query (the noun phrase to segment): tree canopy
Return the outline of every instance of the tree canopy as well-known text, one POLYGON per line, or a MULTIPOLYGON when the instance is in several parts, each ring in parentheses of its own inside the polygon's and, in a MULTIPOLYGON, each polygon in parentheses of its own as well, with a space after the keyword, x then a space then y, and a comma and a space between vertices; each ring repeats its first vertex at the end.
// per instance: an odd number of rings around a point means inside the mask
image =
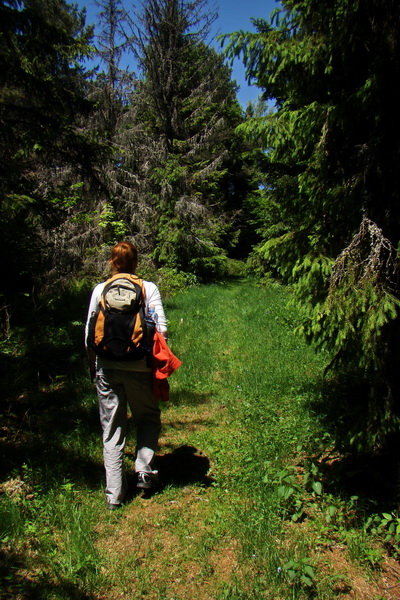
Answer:
POLYGON ((127 236, 136 242, 148 265, 170 267, 210 278, 223 271, 228 253, 238 242, 245 189, 254 186, 237 152, 241 142, 234 129, 243 118, 224 58, 207 45, 206 38, 215 15, 209 12, 205 0, 188 3, 150 0, 126 11, 120 0, 97 0, 99 35, 93 38, 93 27, 85 28, 85 14, 63 0, 13 0, 1 2, 1 26, 0 51, 3 61, 0 88, 2 194, 1 223, 4 253, 13 248, 8 264, 12 282, 2 302, 7 305, 11 290, 20 287, 26 293, 35 285, 37 290, 50 285, 64 285, 73 276, 96 272, 103 247, 127 236), (121 67, 122 52, 133 51, 139 63, 138 75, 121 67), (100 59, 100 67, 89 72, 83 66, 87 57, 100 59), (29 248, 30 268, 26 269, 26 253, 29 248))
POLYGON ((370 393, 364 394, 362 402, 365 419, 351 434, 356 443, 373 445, 398 427, 399 388, 395 371, 399 338, 399 267, 397 255, 399 240, 399 184, 396 165, 399 159, 399 116, 394 104, 392 85, 400 66, 397 31, 400 23, 400 12, 397 2, 338 0, 334 1, 288 0, 272 16, 271 22, 255 19, 256 33, 237 32, 230 36, 226 52, 231 56, 243 55, 248 77, 262 89, 264 99, 275 99, 275 108, 266 115, 251 119, 240 127, 250 137, 259 141, 266 153, 265 224, 262 242, 255 251, 262 269, 272 270, 292 284, 307 310, 301 330, 310 340, 332 352, 332 364, 347 369, 357 367, 369 381, 370 393))
POLYGON ((89 51, 92 28, 84 28, 84 13, 60 0, 25 0, 12 0, 0 3, 0 52, 2 67, 0 78, 0 117, 2 133, 0 144, 0 184, 1 204, 0 223, 2 264, 5 270, 1 291, 1 304, 6 306, 14 292, 24 292, 32 288, 32 281, 43 269, 46 259, 46 232, 59 222, 59 216, 52 200, 58 196, 64 175, 69 170, 88 169, 94 159, 96 144, 82 132, 80 120, 89 114, 90 104, 86 98, 84 73, 80 61, 89 51))
POLYGON ((207 280, 226 274, 231 256, 246 261, 250 272, 277 277, 292 286, 304 313, 299 329, 310 342, 329 352, 328 367, 367 385, 353 402, 360 423, 349 428, 349 438, 360 447, 382 445, 391 433, 399 431, 400 388, 396 375, 399 335, 399 174, 399 118, 393 86, 400 69, 398 37, 400 10, 395 0, 284 0, 270 18, 254 17, 255 33, 240 31, 225 37, 225 57, 210 45, 209 34, 216 16, 205 1, 149 0, 128 7, 119 0, 97 0, 99 33, 85 26, 85 14, 63 0, 1 0, 0 51, 3 68, 0 75, 1 163, 1 201, 0 228, 6 285, 0 290, 4 332, 9 330, 11 307, 17 295, 67 285, 72 278, 98 278, 105 249, 125 236, 136 243, 150 273, 162 268, 192 280, 207 280), (243 57, 248 80, 258 85, 263 95, 259 104, 241 110, 226 58, 243 57), (121 66, 122 52, 131 52, 138 63, 137 74, 121 66), (83 67, 85 57, 99 58, 99 68, 89 71, 83 67))

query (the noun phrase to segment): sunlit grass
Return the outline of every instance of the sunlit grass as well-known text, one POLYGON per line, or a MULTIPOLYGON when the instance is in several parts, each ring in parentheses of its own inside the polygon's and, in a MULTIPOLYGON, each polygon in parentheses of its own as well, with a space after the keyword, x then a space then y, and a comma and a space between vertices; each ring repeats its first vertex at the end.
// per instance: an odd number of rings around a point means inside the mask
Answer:
MULTIPOLYGON (((95 392, 82 365, 65 383, 53 382, 34 398, 41 411, 31 411, 18 451, 0 494, 0 532, 4 550, 0 571, 3 598, 51 600, 67 599, 100 600, 281 600, 315 597, 317 585, 320 600, 330 600, 333 595, 330 576, 314 576, 316 539, 329 536, 325 514, 330 508, 338 524, 345 503, 332 498, 312 504, 319 482, 305 492, 298 491, 295 466, 299 456, 310 454, 326 433, 310 407, 319 398, 324 359, 293 334, 298 315, 286 306, 291 292, 275 284, 263 289, 252 280, 187 289, 166 303, 171 346, 183 364, 170 380, 170 401, 162 406, 163 425, 158 460, 163 488, 151 498, 134 495, 119 512, 105 511, 101 440, 95 392), (293 515, 303 501, 309 501, 318 529, 287 527, 293 515)), ((134 426, 126 445, 126 466, 132 475, 135 447, 134 426)), ((360 555, 363 537, 354 533, 349 537, 352 556, 360 555)))

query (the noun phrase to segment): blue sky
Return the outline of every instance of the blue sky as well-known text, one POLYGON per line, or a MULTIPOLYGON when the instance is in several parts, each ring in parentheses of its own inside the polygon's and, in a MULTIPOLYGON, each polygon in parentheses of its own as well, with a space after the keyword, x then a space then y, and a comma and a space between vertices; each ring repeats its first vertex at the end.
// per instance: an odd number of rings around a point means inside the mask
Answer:
MULTIPOLYGON (((254 31, 250 18, 264 18, 268 20, 272 11, 280 4, 275 0, 219 0, 217 4, 219 16, 216 26, 218 33, 231 33, 241 29, 247 31, 254 31)), ((260 92, 259 88, 252 86, 248 86, 244 77, 244 68, 241 60, 235 60, 233 67, 232 76, 236 80, 240 87, 238 98, 244 108, 247 104, 248 100, 256 100, 260 92)))
MULTIPOLYGON (((280 4, 275 0, 217 0, 215 5, 219 13, 219 17, 214 25, 213 34, 231 33, 241 29, 247 31, 254 31, 250 20, 252 17, 269 19, 270 13, 280 4)), ((245 108, 249 100, 256 100, 260 91, 256 86, 248 86, 244 78, 244 68, 240 60, 235 60, 233 67, 232 76, 240 87, 238 94, 238 98, 241 105, 245 108)), ((86 20, 88 24, 95 24, 98 10, 94 5, 91 0, 74 0, 80 8, 86 7, 87 15, 86 20)), ((134 3, 127 0, 123 3, 128 7, 134 3)), ((210 7, 214 3, 210 0, 210 7)))

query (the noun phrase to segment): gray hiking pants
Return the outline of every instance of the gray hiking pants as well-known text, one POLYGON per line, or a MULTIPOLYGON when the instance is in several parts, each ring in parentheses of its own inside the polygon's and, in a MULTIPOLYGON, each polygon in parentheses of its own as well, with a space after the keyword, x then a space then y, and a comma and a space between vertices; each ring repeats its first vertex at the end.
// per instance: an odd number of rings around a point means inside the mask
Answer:
POLYGON ((127 428, 127 410, 128 404, 137 427, 137 451, 135 463, 135 471, 153 472, 151 465, 158 443, 158 438, 161 430, 160 407, 154 396, 151 372, 139 372, 108 369, 97 375, 96 380, 97 393, 99 401, 100 419, 103 432, 103 447, 104 463, 106 474, 106 498, 109 503, 118 504, 123 501, 127 488, 125 471, 123 462, 127 428))

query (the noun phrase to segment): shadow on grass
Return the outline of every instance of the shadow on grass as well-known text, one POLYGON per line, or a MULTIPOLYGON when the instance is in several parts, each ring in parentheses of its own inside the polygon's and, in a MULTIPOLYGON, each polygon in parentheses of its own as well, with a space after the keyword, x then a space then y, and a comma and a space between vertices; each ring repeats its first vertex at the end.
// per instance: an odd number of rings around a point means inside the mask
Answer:
POLYGON ((166 408, 168 405, 175 406, 195 406, 200 405, 206 403, 210 401, 210 395, 206 393, 201 392, 197 392, 189 389, 181 389, 179 390, 172 390, 170 394, 170 398, 166 404, 166 408))
MULTIPOLYGON (((104 478, 102 458, 97 461, 88 455, 87 449, 91 439, 100 444, 100 430, 97 403, 86 402, 92 388, 81 380, 75 383, 71 380, 64 380, 51 386, 29 389, 21 387, 20 393, 9 396, 1 405, 0 445, 0 478, 5 490, 9 484, 21 490, 21 496, 37 498, 39 504, 32 504, 32 511, 40 510, 40 496, 69 480, 88 489, 98 489, 100 481, 104 478)), ((59 574, 47 575, 49 564, 43 564, 40 555, 25 549, 20 551, 7 542, 0 553, 0 598, 6 600, 16 598, 31 600, 52 598, 56 600, 94 600, 97 596, 83 590, 79 580, 68 581, 59 574)), ((26 501, 27 511, 31 510, 30 502, 26 501)))
POLYGON ((400 500, 399 487, 400 483, 399 470, 399 458, 398 453, 394 454, 387 451, 374 454, 366 454, 348 455, 328 460, 323 460, 319 463, 327 483, 327 489, 348 497, 358 497, 364 506, 369 506, 372 512, 398 510, 400 500))
POLYGON ((31 578, 26 576, 26 569, 27 567, 26 556, 17 552, 10 547, 0 549, 0 598, 3 600, 13 600, 16 598, 23 600, 46 600, 49 598, 56 600, 95 600, 98 596, 82 590, 80 585, 61 580, 52 581, 47 577, 40 573, 40 564, 37 565, 37 575, 31 578))
POLYGON ((352 437, 358 435, 362 441, 369 433, 373 408, 371 409, 368 401, 369 387, 368 382, 357 381, 356 377, 342 376, 326 381, 314 396, 320 398, 309 403, 311 410, 318 415, 322 425, 334 441, 335 445, 331 452, 319 454, 317 461, 325 479, 325 488, 329 491, 350 497, 356 496, 374 512, 381 510, 389 511, 399 507, 400 500, 400 437, 398 433, 386 436, 382 445, 374 450, 358 450, 350 441, 352 437))
MULTIPOLYGON (((163 491, 167 486, 182 487, 193 484, 198 484, 204 487, 210 486, 214 480, 208 474, 210 467, 210 461, 202 452, 193 446, 183 445, 170 453, 162 455, 156 455, 154 463, 154 469, 158 470, 159 484, 155 489, 144 491, 144 497, 149 498, 163 491)), ((129 484, 128 497, 128 501, 143 491, 136 491, 136 479, 134 476, 129 484)))
POLYGON ((210 468, 210 460, 200 451, 192 446, 184 445, 167 454, 156 456, 155 467, 159 472, 160 483, 164 486, 168 485, 183 486, 195 483, 199 483, 203 486, 209 486, 213 480, 207 475, 210 468))
POLYGON ((98 464, 88 455, 87 448, 91 439, 98 441, 100 434, 100 428, 97 403, 88 401, 93 390, 83 377, 75 381, 68 374, 58 377, 50 386, 37 381, 30 381, 30 387, 21 385, 18 393, 10 394, 1 404, 0 447, 0 477, 3 481, 9 477, 21 477, 24 465, 28 465, 34 477, 34 483, 45 488, 49 485, 62 482, 66 479, 96 487, 102 476, 102 461, 98 464))

